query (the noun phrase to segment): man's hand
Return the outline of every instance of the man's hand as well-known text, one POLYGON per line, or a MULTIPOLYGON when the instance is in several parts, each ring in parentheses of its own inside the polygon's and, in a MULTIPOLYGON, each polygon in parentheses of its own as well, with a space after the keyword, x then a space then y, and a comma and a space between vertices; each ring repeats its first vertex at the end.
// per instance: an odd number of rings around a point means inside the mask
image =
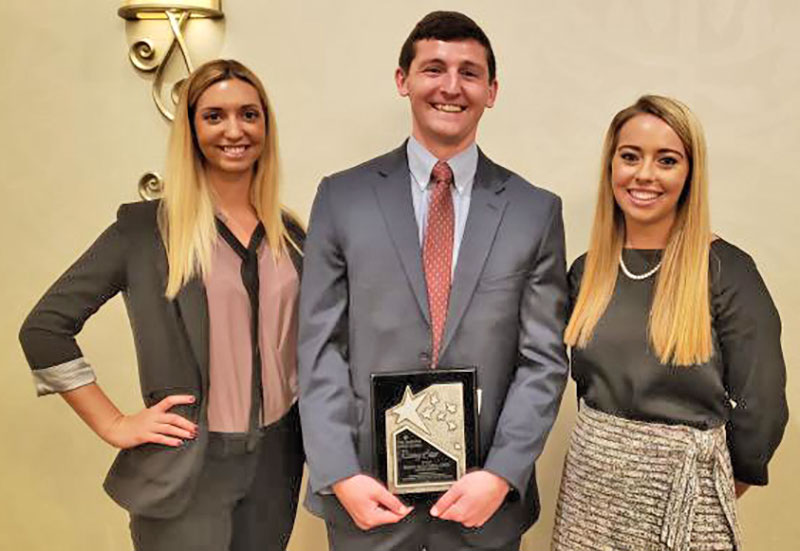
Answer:
POLYGON ((362 474, 358 474, 334 483, 332 487, 334 493, 355 523, 361 530, 368 530, 377 526, 385 524, 396 523, 407 515, 413 509, 404 504, 380 483, 372 477, 362 474))
POLYGON ((509 490, 509 485, 506 480, 488 471, 478 470, 467 474, 457 481, 436 503, 432 508, 430 514, 435 517, 460 523, 464 526, 469 528, 482 526, 498 510, 509 490))

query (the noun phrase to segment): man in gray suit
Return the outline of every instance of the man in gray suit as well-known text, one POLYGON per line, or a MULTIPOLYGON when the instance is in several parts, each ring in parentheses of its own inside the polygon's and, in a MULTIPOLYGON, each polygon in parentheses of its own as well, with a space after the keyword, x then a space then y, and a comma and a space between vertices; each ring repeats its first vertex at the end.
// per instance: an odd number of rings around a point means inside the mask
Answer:
POLYGON ((401 147, 362 165, 322 179, 311 216, 301 291, 299 353, 301 417, 310 476, 306 507, 326 520, 331 549, 338 551, 519 549, 521 535, 538 518, 539 506, 534 467, 556 415, 567 376, 567 362, 562 340, 566 303, 565 253, 560 199, 488 159, 474 143, 483 109, 494 105, 498 89, 494 56, 488 38, 472 19, 455 12, 432 12, 418 23, 402 48, 396 82, 400 95, 410 100, 413 134, 401 147), (480 470, 470 471, 441 496, 398 499, 375 476, 379 469, 373 458, 371 374, 438 367, 476 366, 481 406, 478 422, 480 470))

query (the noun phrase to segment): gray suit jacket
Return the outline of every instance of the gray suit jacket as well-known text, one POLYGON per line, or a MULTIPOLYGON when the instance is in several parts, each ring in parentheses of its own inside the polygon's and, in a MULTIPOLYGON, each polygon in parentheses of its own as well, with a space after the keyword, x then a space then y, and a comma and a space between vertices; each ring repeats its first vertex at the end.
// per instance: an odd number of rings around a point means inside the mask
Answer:
MULTIPOLYGON (((322 497, 334 482, 360 472, 375 474, 371 425, 370 374, 429 367, 431 347, 430 319, 416 219, 413 212, 405 145, 387 154, 321 181, 311 216, 301 291, 299 348, 300 410, 311 481, 305 506, 321 515, 322 497)), ((476 366, 483 400, 479 418, 480 459, 484 468, 505 478, 515 490, 496 516, 508 522, 491 522, 496 529, 521 533, 539 516, 534 466, 557 413, 568 370, 562 336, 566 313, 566 283, 563 227, 560 198, 531 184, 480 154, 466 226, 454 274, 440 360, 442 366, 476 366)))

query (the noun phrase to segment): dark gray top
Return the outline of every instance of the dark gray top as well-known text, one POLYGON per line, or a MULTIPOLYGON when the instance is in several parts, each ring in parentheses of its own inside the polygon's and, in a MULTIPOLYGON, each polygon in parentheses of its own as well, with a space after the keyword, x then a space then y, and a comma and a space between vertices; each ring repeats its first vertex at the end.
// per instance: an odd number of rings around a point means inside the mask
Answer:
MULTIPOLYGON (((778 313, 751 257, 730 243, 718 238, 711 244, 710 271, 712 327, 714 350, 711 360, 701 365, 682 367, 661 364, 651 350, 647 333, 649 309, 656 276, 641 280, 632 280, 620 271, 612 298, 587 347, 572 350, 572 375, 577 384, 578 396, 593 408, 630 419, 671 424, 682 424, 704 429, 727 423, 728 441, 736 480, 764 486, 768 480, 767 465, 782 437, 788 414, 785 396, 785 368, 780 341, 781 325, 778 313)), ((633 274, 641 274, 656 266, 662 251, 625 249, 622 254, 626 265, 633 274)), ((571 306, 577 297, 585 261, 583 255, 572 264, 569 274, 571 306)))

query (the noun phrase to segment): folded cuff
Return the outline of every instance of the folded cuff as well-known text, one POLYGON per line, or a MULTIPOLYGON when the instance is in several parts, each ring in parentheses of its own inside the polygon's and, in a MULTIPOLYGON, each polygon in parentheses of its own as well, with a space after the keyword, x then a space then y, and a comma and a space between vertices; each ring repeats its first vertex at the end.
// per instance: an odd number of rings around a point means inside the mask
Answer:
POLYGON ((93 383, 96 379, 95 373, 88 362, 82 357, 70 361, 43 369, 36 369, 32 371, 37 396, 41 396, 68 391, 93 383))

